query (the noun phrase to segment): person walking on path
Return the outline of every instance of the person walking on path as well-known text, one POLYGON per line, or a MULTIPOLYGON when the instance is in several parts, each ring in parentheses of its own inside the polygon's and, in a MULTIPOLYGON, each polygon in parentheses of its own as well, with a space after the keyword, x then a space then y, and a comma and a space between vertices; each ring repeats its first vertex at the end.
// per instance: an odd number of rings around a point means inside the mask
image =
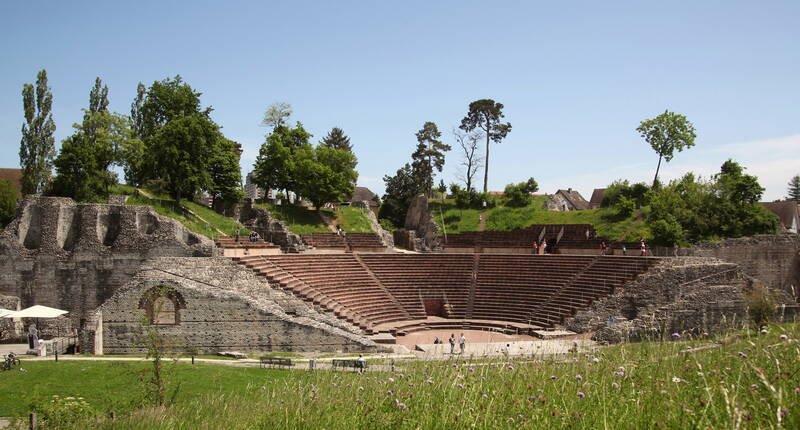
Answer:
POLYGON ((359 373, 363 373, 365 371, 366 365, 366 360, 361 353, 359 356, 357 360, 359 371, 359 373))
POLYGON ((600 246, 600 255, 606 255, 606 245, 604 241, 601 241, 600 246))
POLYGON ((460 352, 462 355, 465 351, 466 338, 462 332, 459 340, 460 352))
POLYGON ((534 241, 533 244, 533 254, 536 255, 538 254, 539 244, 538 246, 538 241, 534 241))
POLYGON ((36 324, 30 324, 29 329, 28 335, 29 339, 29 345, 30 349, 34 349, 38 348, 39 344, 38 340, 38 331, 35 325, 36 324))
POLYGON ((641 256, 646 256, 647 254, 647 250, 645 241, 643 237, 640 239, 641 256))
POLYGON ((455 343, 455 339, 454 334, 451 334, 450 339, 449 337, 450 350, 450 354, 453 355, 454 353, 455 343))

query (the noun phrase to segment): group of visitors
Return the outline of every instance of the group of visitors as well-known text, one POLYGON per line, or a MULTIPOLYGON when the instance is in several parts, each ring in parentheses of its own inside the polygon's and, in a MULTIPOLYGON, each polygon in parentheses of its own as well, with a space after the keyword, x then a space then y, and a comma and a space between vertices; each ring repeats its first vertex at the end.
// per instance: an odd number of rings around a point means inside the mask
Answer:
MULTIPOLYGON (((254 231, 250 233, 248 238, 249 242, 254 242, 252 243, 258 242, 261 240, 259 235, 258 234, 258 233, 254 231)), ((234 236, 236 242, 238 243, 240 239, 240 229, 236 228, 234 236)))
MULTIPOLYGON (((458 353, 462 354, 465 352, 466 342, 466 338, 462 332, 458 341, 460 349, 458 353)), ((452 333, 448 341, 450 345, 450 354, 453 355, 455 354, 455 349, 456 339, 454 333, 452 333)))
MULTIPOLYGON (((648 248, 644 238, 640 236, 640 256, 648 256, 648 248)), ((601 241, 600 246, 600 255, 606 255, 610 248, 605 242, 606 241, 601 241)), ((628 249, 624 244, 621 250, 623 256, 627 255, 628 249)))
POLYGON ((533 255, 543 255, 551 252, 552 250, 549 245, 547 239, 540 241, 536 239, 533 243, 533 255))

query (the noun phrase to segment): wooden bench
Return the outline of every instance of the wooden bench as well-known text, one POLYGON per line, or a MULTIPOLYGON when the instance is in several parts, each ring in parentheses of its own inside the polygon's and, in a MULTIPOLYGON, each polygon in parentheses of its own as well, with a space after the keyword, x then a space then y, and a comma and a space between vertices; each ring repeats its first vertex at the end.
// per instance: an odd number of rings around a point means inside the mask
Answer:
POLYGON ((282 357, 263 356, 265 357, 260 357, 260 367, 283 367, 287 368, 295 365, 294 364, 291 359, 282 357))
POLYGON ((332 359, 332 369, 335 370, 340 367, 343 370, 347 368, 351 368, 355 371, 362 371, 366 370, 367 365, 366 361, 360 361, 356 359, 332 359))

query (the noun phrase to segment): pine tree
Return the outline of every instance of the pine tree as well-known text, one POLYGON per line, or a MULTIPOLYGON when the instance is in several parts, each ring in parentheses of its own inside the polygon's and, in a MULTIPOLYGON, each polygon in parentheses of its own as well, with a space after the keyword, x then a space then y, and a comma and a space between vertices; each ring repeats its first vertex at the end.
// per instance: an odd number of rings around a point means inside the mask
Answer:
POLYGON ((52 94, 48 85, 46 70, 38 71, 35 91, 33 84, 25 84, 22 91, 25 122, 22 127, 22 135, 19 154, 21 167, 23 171, 22 182, 22 194, 39 193, 43 192, 50 178, 53 165, 53 160, 56 154, 53 134, 56 128, 51 112, 52 104, 52 94))
POLYGON ((445 157, 444 153, 452 149, 450 145, 444 144, 440 139, 441 135, 435 123, 431 122, 426 122, 421 130, 416 133, 418 143, 417 148, 412 155, 413 162, 412 163, 414 179, 418 182, 418 188, 430 196, 431 190, 432 192, 434 171, 442 172, 445 161, 445 157))
POLYGON ((796 202, 800 204, 800 175, 795 175, 788 184, 788 191, 787 200, 796 202))
POLYGON ((350 142, 350 138, 343 133, 343 130, 335 126, 322 140, 321 144, 330 148, 344 150, 352 152, 352 146, 350 142))

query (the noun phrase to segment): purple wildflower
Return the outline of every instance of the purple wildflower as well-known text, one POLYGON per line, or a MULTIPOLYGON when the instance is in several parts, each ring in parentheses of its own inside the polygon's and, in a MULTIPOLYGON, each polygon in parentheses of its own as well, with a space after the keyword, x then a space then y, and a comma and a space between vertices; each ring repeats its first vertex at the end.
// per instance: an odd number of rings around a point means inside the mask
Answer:
POLYGON ((580 381, 581 379, 582 381, 582 376, 580 374, 576 374, 578 375, 575 375, 575 379, 580 381))
POLYGON ((786 334, 782 334, 778 337, 782 340, 787 340, 788 338, 788 336, 786 334))
POLYGON ((558 379, 557 378, 557 376, 555 375, 553 375, 549 378, 552 380, 558 379))
POLYGON ((744 359, 748 357, 744 352, 739 351, 738 353, 739 357, 743 358, 744 359))
POLYGON ((578 392, 577 395, 580 398, 584 398, 585 396, 586 395, 582 392, 578 392))
POLYGON ((760 329, 760 334, 764 335, 768 334, 768 331, 766 329, 762 329, 761 331, 760 329))
POLYGON ((681 337, 681 335, 680 334, 676 332, 677 333, 672 333, 672 335, 671 335, 673 339, 680 339, 681 337))

